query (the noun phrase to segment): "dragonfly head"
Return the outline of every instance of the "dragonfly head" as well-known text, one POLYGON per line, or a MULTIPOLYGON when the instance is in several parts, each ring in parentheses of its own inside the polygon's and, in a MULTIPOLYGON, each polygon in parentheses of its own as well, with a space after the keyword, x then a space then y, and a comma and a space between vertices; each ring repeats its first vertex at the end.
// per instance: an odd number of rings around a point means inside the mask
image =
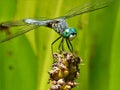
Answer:
POLYGON ((77 34, 76 29, 72 27, 65 29, 63 33, 63 37, 68 38, 70 39, 68 40, 73 40, 77 34))

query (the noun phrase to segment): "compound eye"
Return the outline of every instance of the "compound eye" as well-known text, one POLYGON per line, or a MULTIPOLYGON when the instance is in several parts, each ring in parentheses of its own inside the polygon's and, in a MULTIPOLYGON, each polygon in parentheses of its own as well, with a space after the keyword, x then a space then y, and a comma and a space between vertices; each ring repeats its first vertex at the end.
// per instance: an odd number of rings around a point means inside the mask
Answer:
POLYGON ((75 33, 72 33, 72 35, 75 35, 75 33))
POLYGON ((67 36, 69 32, 67 31, 65 33, 67 36))
POLYGON ((63 33, 63 37, 68 38, 69 38, 70 34, 70 30, 68 29, 66 29, 63 33))

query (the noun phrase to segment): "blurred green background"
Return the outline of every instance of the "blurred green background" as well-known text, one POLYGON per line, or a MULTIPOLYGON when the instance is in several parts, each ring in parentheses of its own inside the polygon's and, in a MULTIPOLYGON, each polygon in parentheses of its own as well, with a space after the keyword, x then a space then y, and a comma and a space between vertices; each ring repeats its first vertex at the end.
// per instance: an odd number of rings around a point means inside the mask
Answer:
MULTIPOLYGON (((120 0, 114 0, 110 7, 100 10, 89 13, 72 18, 68 20, 69 26, 74 26, 77 30, 78 34, 76 38, 72 42, 74 49, 75 54, 79 56, 83 59, 83 63, 80 66, 80 75, 78 79, 77 78, 78 86, 73 90, 120 90, 120 84, 119 86, 120 78, 120 22, 120 0)), ((50 44, 59 36, 53 30, 45 27, 41 27, 38 29, 36 29, 26 34, 16 38, 4 43, 0 44, 0 90, 48 90, 49 87, 48 80, 49 77, 48 72, 53 61, 51 51, 50 44)), ((10 21, 13 20, 17 20, 30 17, 43 17, 52 18, 63 15, 69 10, 79 5, 88 1, 89 0, 0 0, 0 22, 10 21)), ((56 50, 59 43, 55 46, 56 50)))

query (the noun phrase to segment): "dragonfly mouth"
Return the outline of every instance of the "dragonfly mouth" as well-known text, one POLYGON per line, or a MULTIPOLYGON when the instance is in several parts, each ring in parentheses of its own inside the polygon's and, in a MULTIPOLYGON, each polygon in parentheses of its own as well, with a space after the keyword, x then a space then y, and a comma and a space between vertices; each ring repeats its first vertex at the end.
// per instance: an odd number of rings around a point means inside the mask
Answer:
POLYGON ((74 33, 70 35, 69 38, 70 41, 74 39, 76 36, 76 34, 74 33))

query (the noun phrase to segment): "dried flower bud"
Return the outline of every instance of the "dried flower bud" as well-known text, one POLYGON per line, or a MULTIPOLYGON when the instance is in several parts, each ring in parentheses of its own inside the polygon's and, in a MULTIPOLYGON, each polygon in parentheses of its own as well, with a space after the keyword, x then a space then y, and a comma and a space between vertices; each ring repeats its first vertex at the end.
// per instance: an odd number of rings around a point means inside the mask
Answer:
POLYGON ((60 85, 64 85, 65 83, 66 82, 62 79, 60 79, 56 82, 60 85))
POLYGON ((48 72, 50 76, 49 80, 53 83, 50 84, 52 84, 50 90, 70 90, 78 84, 76 83, 75 80, 79 75, 79 69, 78 65, 80 64, 81 60, 80 58, 75 56, 75 55, 72 54, 74 53, 62 52, 61 53, 57 53, 53 54, 54 62, 50 71, 48 72))

